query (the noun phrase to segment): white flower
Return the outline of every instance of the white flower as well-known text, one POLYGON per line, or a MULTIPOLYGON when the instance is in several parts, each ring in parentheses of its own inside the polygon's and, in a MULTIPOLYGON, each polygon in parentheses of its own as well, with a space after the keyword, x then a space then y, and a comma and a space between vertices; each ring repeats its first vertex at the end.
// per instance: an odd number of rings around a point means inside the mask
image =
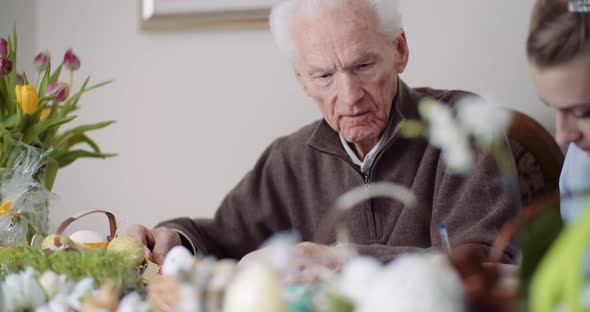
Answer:
POLYGON ((457 143, 446 148, 442 149, 442 155, 445 162, 450 171, 461 174, 467 174, 472 169, 475 157, 470 147, 467 142, 457 142, 457 143))
POLYGON ((195 262, 195 259, 188 249, 182 246, 176 246, 169 251, 164 260, 161 269, 163 275, 176 275, 181 272, 190 272, 195 262))
POLYGON ((361 299, 355 311, 364 312, 372 312, 383 311, 383 307, 387 307, 387 311, 398 311, 429 312, 433 311, 446 312, 460 312, 465 310, 463 288, 462 283, 458 275, 449 265, 443 256, 408 254, 400 257, 386 266, 377 276, 372 284, 367 284, 366 296, 361 299))
POLYGON ((338 291, 342 294, 351 299, 356 303, 360 302, 364 298, 368 296, 369 287, 367 287, 379 274, 381 267, 381 263, 372 257, 359 256, 351 260, 343 267, 340 278, 337 285, 338 291))
POLYGON ((421 103, 421 114, 428 120, 429 126, 428 138, 431 144, 440 148, 442 152, 442 156, 451 172, 462 173, 467 173, 472 168, 474 160, 474 156, 469 144, 469 138, 468 134, 460 124, 455 119, 449 107, 437 102, 430 101, 421 103))
POLYGON ((85 278, 77 283, 69 293, 67 297, 67 302, 70 307, 74 309, 79 310, 81 305, 81 300, 97 291, 94 286, 94 280, 91 278, 85 278))
POLYGON ((201 308, 200 300, 198 296, 198 291, 194 286, 187 284, 183 284, 179 290, 179 295, 180 299, 175 311, 180 312, 200 312, 200 306, 201 308))
POLYGON ((68 300, 66 293, 59 293, 48 303, 35 309, 35 312, 57 312, 70 311, 69 307, 68 300))
POLYGON ((150 312, 150 304, 142 300, 140 296, 137 292, 132 292, 124 297, 119 304, 118 309, 117 307, 117 312, 150 312))
POLYGON ((67 290, 68 287, 65 275, 58 275, 51 271, 45 271, 41 276, 39 280, 40 284, 43 288, 49 298, 53 298, 59 294, 67 290))
POLYGON ((464 98, 457 103, 458 114, 458 118, 464 129, 475 136, 475 137, 482 145, 489 145, 499 138, 504 135, 512 119, 512 114, 507 110, 501 107, 497 106, 491 104, 483 98, 472 96, 464 98))
POLYGON ((4 294, 3 308, 8 312, 13 311, 20 311, 28 309, 32 309, 45 303, 46 300, 45 293, 35 276, 35 273, 33 269, 29 267, 23 272, 16 274, 12 274, 8 276, 2 285, 2 291, 4 294))

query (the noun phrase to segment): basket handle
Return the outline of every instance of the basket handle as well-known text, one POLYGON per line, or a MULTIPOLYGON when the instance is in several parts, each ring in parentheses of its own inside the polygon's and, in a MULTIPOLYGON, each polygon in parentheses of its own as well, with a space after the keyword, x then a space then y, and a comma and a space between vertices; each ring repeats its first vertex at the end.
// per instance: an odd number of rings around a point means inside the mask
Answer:
POLYGON ((110 230, 110 235, 106 237, 109 242, 114 238, 117 232, 117 228, 116 219, 114 215, 110 212, 103 210, 93 210, 86 212, 80 213, 71 217, 70 217, 61 223, 56 232, 55 241, 55 246, 60 247, 61 245, 60 235, 62 235, 70 224, 79 219, 90 214, 101 213, 105 214, 108 218, 110 230))

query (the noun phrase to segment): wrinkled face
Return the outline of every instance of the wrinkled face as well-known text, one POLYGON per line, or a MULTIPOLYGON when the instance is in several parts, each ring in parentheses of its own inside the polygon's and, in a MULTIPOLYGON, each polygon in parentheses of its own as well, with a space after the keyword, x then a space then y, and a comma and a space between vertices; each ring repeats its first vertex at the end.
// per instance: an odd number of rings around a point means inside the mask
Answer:
POLYGON ((316 103, 328 124, 336 131, 342 134, 348 142, 357 143, 369 140, 377 140, 387 124, 392 103, 397 91, 398 74, 403 72, 407 63, 408 52, 405 36, 401 36, 396 40, 392 40, 380 32, 377 22, 377 16, 359 1, 343 8, 321 9, 313 15, 301 14, 293 19, 292 36, 297 53, 297 61, 294 65, 297 76, 305 91, 316 103))
POLYGON ((556 111, 556 140, 561 145, 565 145, 573 143, 590 155, 590 53, 583 53, 572 61, 564 64, 546 68, 539 68, 537 65, 530 63, 530 67, 534 83, 542 100, 556 111))

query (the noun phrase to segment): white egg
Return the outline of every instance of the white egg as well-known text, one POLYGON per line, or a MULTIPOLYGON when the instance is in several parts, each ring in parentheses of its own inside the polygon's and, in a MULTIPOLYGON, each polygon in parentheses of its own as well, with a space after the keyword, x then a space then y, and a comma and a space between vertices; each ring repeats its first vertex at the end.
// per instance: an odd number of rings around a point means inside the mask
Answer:
POLYGON ((341 293, 355 302, 360 302, 364 298, 368 296, 370 289, 369 285, 380 275, 382 267, 381 263, 373 257, 364 256, 360 256, 351 260, 342 268, 342 272, 339 279, 338 286, 341 293))
POLYGON ((355 311, 364 312, 382 311, 385 305, 391 311, 402 311, 425 312, 435 311, 444 312, 460 312, 465 311, 463 285, 459 276, 449 264, 446 258, 437 255, 405 254, 385 266, 370 285, 366 297, 361 299, 355 311))
MULTIPOLYGON (((90 247, 94 247, 92 246, 86 246, 86 244, 108 243, 108 241, 106 237, 95 232, 86 230, 82 230, 75 232, 70 235, 69 238, 76 243, 82 246, 90 247)), ((103 246, 106 247, 106 245, 103 246)))
POLYGON ((196 260, 195 259, 188 249, 182 246, 176 246, 169 251, 166 256, 163 262, 161 269, 162 275, 176 275, 182 271, 190 271, 192 267, 196 260))
POLYGON ((278 277, 272 270, 260 264, 254 264, 245 268, 240 272, 229 286, 225 295, 223 312, 239 312, 246 311, 269 312, 282 312, 286 311, 286 306, 281 292, 282 288, 278 277))

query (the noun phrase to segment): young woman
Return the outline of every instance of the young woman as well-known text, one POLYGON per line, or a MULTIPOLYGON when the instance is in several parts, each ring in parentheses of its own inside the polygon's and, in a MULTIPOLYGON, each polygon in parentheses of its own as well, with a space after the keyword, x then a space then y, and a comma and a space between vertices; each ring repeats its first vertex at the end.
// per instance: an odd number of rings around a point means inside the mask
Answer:
MULTIPOLYGON (((529 37, 527 43, 527 52, 533 81, 543 102, 556 110, 556 140, 563 146, 569 145, 560 181, 561 194, 566 194, 590 190, 590 15, 588 11, 590 0, 538 0, 533 12, 529 37)), ((569 221, 578 215, 583 203, 576 200, 562 201, 561 209, 564 220, 569 221)))

